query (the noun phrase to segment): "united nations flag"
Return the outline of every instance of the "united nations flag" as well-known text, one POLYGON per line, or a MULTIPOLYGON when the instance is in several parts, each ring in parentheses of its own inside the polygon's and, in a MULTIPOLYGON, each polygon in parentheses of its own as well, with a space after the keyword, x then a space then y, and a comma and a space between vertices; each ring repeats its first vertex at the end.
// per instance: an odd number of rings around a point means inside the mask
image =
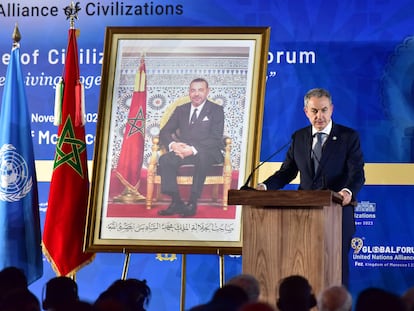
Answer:
POLYGON ((14 266, 23 270, 30 284, 42 276, 43 271, 38 195, 34 156, 29 114, 20 60, 20 34, 16 24, 13 36, 14 42, 9 61, 3 93, 0 115, 0 270, 6 267, 14 266))

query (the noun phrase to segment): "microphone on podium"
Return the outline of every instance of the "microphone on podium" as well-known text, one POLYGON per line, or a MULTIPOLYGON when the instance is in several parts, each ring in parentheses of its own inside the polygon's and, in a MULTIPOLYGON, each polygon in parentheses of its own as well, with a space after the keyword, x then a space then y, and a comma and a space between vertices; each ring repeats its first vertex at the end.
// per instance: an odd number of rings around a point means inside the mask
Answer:
POLYGON ((288 146, 291 142, 291 140, 289 140, 289 141, 279 148, 263 161, 258 164, 251 172, 248 177, 245 183, 239 190, 257 190, 254 188, 249 186, 249 184, 254 172, 263 165, 263 164, 268 162, 268 161, 279 153, 288 146))

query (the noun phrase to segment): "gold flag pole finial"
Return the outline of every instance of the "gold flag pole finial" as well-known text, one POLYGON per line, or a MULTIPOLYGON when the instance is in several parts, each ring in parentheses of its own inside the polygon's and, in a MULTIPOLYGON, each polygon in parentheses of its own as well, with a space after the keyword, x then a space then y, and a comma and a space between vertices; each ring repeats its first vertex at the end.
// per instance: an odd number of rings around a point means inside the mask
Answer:
POLYGON ((19 43, 21 39, 21 34, 18 27, 18 26, 16 22, 15 27, 12 35, 13 43, 13 47, 19 47, 19 43))
POLYGON ((64 8, 64 10, 65 14, 70 21, 70 28, 73 29, 74 27, 74 23, 75 19, 78 19, 78 12, 81 10, 79 1, 78 3, 77 1, 76 4, 72 1, 70 5, 64 8))

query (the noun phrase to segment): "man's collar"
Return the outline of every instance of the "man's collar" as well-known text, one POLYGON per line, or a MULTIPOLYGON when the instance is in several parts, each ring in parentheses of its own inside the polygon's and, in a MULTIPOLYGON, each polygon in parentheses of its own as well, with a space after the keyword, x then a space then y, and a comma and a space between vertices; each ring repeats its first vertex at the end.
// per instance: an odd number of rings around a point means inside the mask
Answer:
POLYGON ((318 132, 321 132, 326 134, 329 135, 332 129, 333 125, 332 119, 331 119, 327 126, 322 130, 320 131, 314 127, 312 125, 312 135, 313 135, 318 132))
POLYGON ((193 110, 197 108, 199 112, 200 111, 201 111, 207 100, 206 100, 198 106, 196 107, 191 104, 191 109, 193 110))

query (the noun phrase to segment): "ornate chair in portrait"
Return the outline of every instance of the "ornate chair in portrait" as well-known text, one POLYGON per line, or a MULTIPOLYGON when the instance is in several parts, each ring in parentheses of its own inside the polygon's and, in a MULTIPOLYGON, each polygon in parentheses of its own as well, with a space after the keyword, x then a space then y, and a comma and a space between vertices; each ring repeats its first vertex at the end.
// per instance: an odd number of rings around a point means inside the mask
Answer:
MULTIPOLYGON (((204 184, 210 187, 204 187, 203 192, 212 191, 210 196, 214 203, 221 203, 224 210, 227 210, 227 193, 230 188, 232 175, 231 152, 231 137, 223 136, 223 147, 224 162, 220 164, 216 164, 212 166, 204 184), (220 187, 222 187, 222 198, 219 200, 220 187)), ((160 144, 159 137, 155 136, 152 140, 151 154, 148 167, 147 178, 147 188, 146 205, 147 209, 151 209, 153 202, 159 200, 161 177, 157 174, 158 164, 158 159, 160 155, 166 152, 166 148, 160 144)), ((178 185, 192 185, 192 172, 195 166, 191 165, 181 165, 177 179, 178 185)), ((188 96, 185 96, 178 99, 167 108, 160 121, 160 128, 162 128, 166 123, 176 107, 189 102, 190 100, 188 96)))

